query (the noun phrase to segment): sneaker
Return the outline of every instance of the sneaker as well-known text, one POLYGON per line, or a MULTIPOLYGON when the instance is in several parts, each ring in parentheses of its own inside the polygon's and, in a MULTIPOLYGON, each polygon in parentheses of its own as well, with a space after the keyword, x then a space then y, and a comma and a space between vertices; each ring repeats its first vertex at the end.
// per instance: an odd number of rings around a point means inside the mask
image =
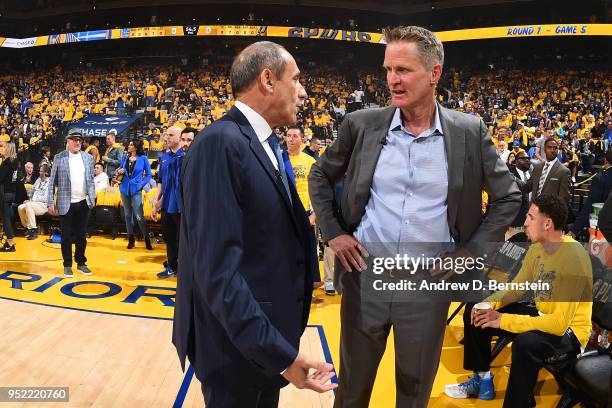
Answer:
POLYGON ((479 395, 481 383, 481 379, 479 375, 475 373, 473 376, 470 376, 468 381, 462 383, 456 384, 452 384, 446 385, 444 390, 445 394, 452 398, 463 399, 479 395))
POLYGON ((325 294, 329 296, 333 296, 337 294, 336 293, 334 286, 332 282, 325 282, 324 287, 325 294))
POLYGON ((29 233, 26 239, 29 240, 33 240, 37 239, 39 235, 38 234, 38 229, 33 229, 29 230, 29 233))
POLYGON ((495 391, 493 381, 494 375, 490 374, 487 378, 480 378, 480 389, 478 395, 478 399, 483 400, 493 400, 495 397, 495 391))
POLYGON ((68 278, 70 278, 74 277, 74 275, 72 271, 71 267, 64 267, 64 276, 68 278))
POLYGON ((175 276, 176 276, 176 271, 175 271, 169 267, 166 267, 163 271, 157 274, 157 277, 161 279, 169 278, 175 276))
POLYGON ((5 242, 2 248, 0 248, 0 252, 16 252, 15 244, 11 245, 6 241, 5 242))
POLYGON ((92 271, 85 265, 78 265, 77 268, 77 270, 83 274, 88 276, 92 275, 92 271))

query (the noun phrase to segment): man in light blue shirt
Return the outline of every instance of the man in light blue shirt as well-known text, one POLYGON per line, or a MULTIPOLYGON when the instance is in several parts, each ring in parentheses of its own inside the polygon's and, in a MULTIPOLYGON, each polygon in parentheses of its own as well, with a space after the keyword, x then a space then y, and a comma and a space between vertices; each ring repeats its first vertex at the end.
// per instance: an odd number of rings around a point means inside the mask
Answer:
MULTIPOLYGON (((393 327, 395 351, 396 407, 427 407, 440 356, 449 304, 447 300, 430 299, 428 294, 417 299, 412 292, 389 290, 376 293, 376 280, 391 283, 393 268, 386 268, 382 275, 375 275, 373 268, 366 268, 366 260, 406 255, 412 257, 434 257, 457 245, 461 247, 453 255, 467 257, 479 252, 484 243, 502 241, 507 228, 518 212, 521 195, 505 164, 499 157, 485 125, 478 117, 443 108, 435 102, 435 90, 441 74, 444 57, 442 44, 432 32, 419 27, 398 27, 385 30, 386 47, 384 64, 393 107, 362 110, 347 114, 338 132, 338 138, 313 165, 309 178, 311 201, 321 229, 323 239, 336 254, 335 287, 342 290, 340 364, 339 386, 334 405, 338 408, 368 407, 379 364, 386 347, 388 335, 393 327), (333 185, 344 176, 345 183, 340 205, 334 204, 333 185), (481 210, 483 189, 489 193, 489 210, 484 220, 481 210)), ((419 272, 418 278, 432 279, 431 275, 419 272)))

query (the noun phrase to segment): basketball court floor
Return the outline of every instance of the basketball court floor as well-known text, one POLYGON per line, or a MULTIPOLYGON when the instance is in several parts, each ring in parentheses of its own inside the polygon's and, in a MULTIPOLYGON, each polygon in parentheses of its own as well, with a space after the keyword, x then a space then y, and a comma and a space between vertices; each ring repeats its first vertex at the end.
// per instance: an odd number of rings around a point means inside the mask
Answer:
MULTIPOLYGON (((69 403, 2 403, 3 407, 61 406, 80 407, 203 407, 200 384, 190 368, 182 372, 175 349, 171 343, 172 321, 176 279, 160 280, 155 277, 165 259, 165 250, 163 244, 157 244, 154 251, 146 251, 141 241, 134 250, 125 250, 126 240, 95 236, 88 240, 87 254, 89 267, 94 272, 93 276, 76 275, 71 279, 63 278, 60 245, 45 243, 42 237, 34 241, 16 238, 17 252, 0 254, 0 386, 69 387, 69 403)), ((443 394, 444 384, 466 380, 468 374, 462 367, 463 350, 459 341, 464 333, 460 313, 446 329, 442 356, 429 405, 433 407, 501 407, 508 377, 510 348, 505 349, 495 361, 493 370, 497 395, 494 401, 454 400, 443 394)), ((309 324, 301 341, 301 351, 317 359, 339 365, 340 309, 340 296, 329 297, 318 289, 315 294, 325 301, 312 306, 309 324)), ((394 359, 392 339, 379 368, 370 407, 383 408, 395 406, 394 359)), ((332 407, 335 395, 331 391, 321 395, 288 386, 281 391, 280 408, 332 407)), ((537 406, 554 407, 560 398, 560 391, 553 377, 542 369, 536 391, 537 406)))

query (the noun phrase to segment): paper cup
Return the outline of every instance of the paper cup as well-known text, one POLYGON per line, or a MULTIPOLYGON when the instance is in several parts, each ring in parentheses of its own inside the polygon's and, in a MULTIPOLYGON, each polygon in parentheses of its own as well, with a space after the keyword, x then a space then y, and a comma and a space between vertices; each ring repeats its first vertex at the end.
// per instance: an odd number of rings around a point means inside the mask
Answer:
POLYGON ((489 303, 485 302, 481 302, 474 305, 474 309, 478 312, 485 312, 492 309, 492 307, 489 303))

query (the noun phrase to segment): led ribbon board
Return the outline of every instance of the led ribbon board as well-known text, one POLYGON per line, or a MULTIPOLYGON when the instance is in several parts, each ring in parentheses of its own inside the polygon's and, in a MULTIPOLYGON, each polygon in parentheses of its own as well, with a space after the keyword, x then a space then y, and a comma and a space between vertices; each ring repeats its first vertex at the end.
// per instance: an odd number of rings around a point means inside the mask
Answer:
MULTIPOLYGON (((76 32, 63 34, 55 34, 18 39, 0 37, 0 48, 26 48, 40 46, 95 41, 137 38, 148 38, 186 36, 232 36, 297 38, 329 40, 384 44, 382 33, 333 29, 329 28, 315 28, 271 26, 225 25, 186 25, 184 26, 169 26, 124 28, 76 32)), ((612 36, 612 24, 558 24, 550 25, 509 26, 444 31, 437 32, 438 37, 444 42, 503 38, 589 36, 612 36)))

